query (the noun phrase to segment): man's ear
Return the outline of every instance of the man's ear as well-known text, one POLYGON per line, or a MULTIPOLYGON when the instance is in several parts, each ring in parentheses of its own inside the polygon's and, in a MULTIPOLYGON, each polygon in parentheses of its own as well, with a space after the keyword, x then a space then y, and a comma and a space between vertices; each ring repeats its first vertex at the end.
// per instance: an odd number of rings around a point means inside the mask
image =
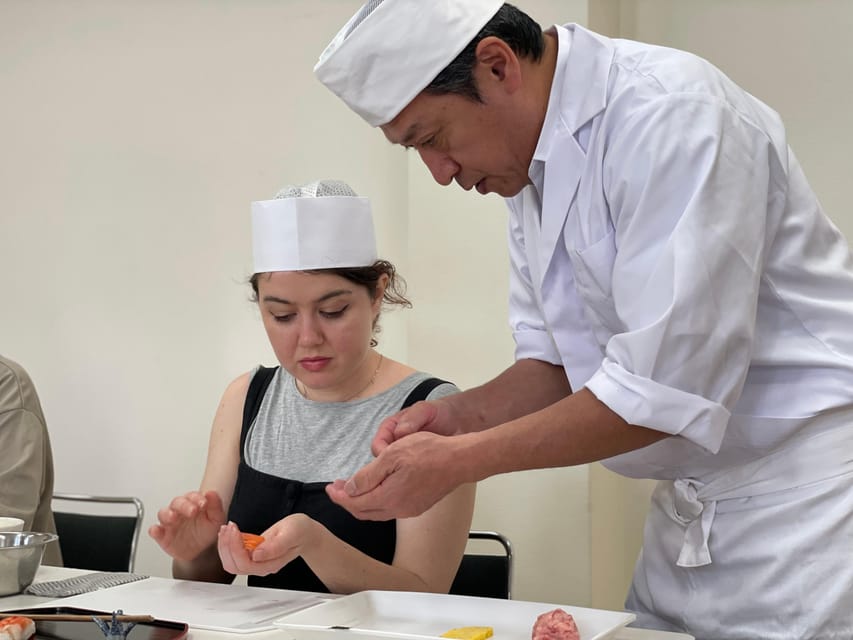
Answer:
POLYGON ((488 36, 478 43, 475 52, 477 67, 475 73, 478 83, 478 87, 483 87, 483 82, 500 83, 508 91, 513 92, 521 85, 521 67, 518 57, 509 45, 504 41, 494 36, 488 36))

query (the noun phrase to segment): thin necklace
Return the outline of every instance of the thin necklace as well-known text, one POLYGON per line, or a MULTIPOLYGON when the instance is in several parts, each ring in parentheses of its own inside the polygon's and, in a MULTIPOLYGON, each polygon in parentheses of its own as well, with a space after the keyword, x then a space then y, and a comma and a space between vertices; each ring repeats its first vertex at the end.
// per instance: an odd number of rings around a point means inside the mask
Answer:
MULTIPOLYGON (((383 362, 384 355, 380 354, 378 363, 370 379, 364 387, 359 390, 359 391, 339 402, 347 402, 359 396, 363 393, 374 383, 383 362)), ((299 387, 299 383, 297 380, 297 388, 306 399, 311 399, 308 393, 308 390, 304 383, 301 384, 301 390, 299 387)))

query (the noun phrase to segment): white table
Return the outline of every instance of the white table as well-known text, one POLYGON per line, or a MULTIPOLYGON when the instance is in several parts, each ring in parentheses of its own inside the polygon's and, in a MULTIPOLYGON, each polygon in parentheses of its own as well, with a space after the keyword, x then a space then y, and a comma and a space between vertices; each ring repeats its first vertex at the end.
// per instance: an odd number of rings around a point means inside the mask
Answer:
MULTIPOLYGON (((289 637, 288 633, 283 629, 257 632, 248 634, 233 634, 189 627, 188 640, 283 640, 289 637)), ((624 628, 617 633, 613 640, 692 640, 692 636, 677 633, 631 628, 624 628)), ((10 596, 0 597, 0 612, 5 611, 43 606, 47 603, 57 600, 35 596, 18 594, 10 596)), ((90 573, 90 571, 46 566, 41 566, 36 575, 35 582, 43 582, 62 579, 75 575, 90 573)))

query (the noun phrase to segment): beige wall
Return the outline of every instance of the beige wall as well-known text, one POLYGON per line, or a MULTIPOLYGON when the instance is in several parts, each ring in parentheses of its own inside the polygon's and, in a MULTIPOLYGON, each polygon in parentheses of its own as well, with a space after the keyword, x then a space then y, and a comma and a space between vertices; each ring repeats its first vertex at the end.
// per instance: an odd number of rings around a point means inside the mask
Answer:
MULTIPOLYGON (((343 20, 358 8, 359 2, 118 2, 88 0, 72 4, 40 0, 3 3, 0 9, 0 123, 4 151, 0 158, 2 205, 0 291, 4 307, 0 320, 3 352, 25 363, 40 389, 54 444, 59 491, 139 495, 147 506, 146 528, 172 496, 199 486, 212 416, 227 382, 258 363, 274 360, 243 281, 251 273, 249 201, 272 197, 280 186, 321 177, 342 177, 374 201, 379 239, 384 255, 406 265, 406 167, 401 154, 341 105, 311 74, 316 57, 343 20)), ((406 359, 406 316, 390 316, 384 323, 382 346, 391 356, 406 359)), ((139 571, 168 575, 169 561, 146 535, 139 549, 139 571)))
MULTIPOLYGON (((250 271, 248 201, 272 196, 280 185, 325 176, 342 178, 373 200, 381 251, 407 276, 415 309, 386 317, 380 345, 385 353, 469 387, 512 363, 512 343, 506 323, 505 211, 501 200, 436 187, 415 156, 387 144, 315 81, 310 71, 322 47, 360 3, 356 0, 117 2, 86 0, 71 5, 43 0, 8 0, 0 5, 0 122, 4 151, 0 156, 0 300, 0 351, 28 367, 40 390, 53 438, 59 490, 139 495, 147 507, 146 527, 171 496, 197 486, 203 466, 210 421, 223 388, 237 374, 272 357, 243 281, 250 271)), ((841 118, 851 110, 851 55, 843 25, 852 22, 853 8, 846 2, 726 1, 530 0, 516 2, 544 24, 578 20, 604 31, 691 49, 712 60, 786 116, 795 148, 829 212, 849 236, 853 221, 841 193, 850 172, 851 130, 841 118)), ((595 466, 500 476, 481 484, 474 526, 503 530, 515 543, 517 562, 516 598, 619 608, 637 549, 648 484, 620 479, 595 466)), ((140 547, 137 571, 167 576, 169 561, 146 536, 140 547)))

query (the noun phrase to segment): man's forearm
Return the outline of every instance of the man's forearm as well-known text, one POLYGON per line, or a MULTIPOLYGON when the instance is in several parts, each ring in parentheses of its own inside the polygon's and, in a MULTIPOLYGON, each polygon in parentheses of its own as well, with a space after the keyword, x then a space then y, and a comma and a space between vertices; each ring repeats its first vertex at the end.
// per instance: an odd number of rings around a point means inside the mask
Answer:
POLYGON ((511 421, 542 409, 570 395, 571 389, 563 368, 543 361, 526 359, 516 362, 497 377, 482 385, 437 401, 448 407, 455 423, 461 433, 478 431, 511 421))
POLYGON ((542 410, 482 432, 459 436, 456 453, 462 458, 478 462, 469 468, 476 477, 464 478, 465 481, 478 481, 497 474, 524 470, 570 466, 592 462, 644 447, 668 437, 667 433, 627 423, 585 389, 542 410))

